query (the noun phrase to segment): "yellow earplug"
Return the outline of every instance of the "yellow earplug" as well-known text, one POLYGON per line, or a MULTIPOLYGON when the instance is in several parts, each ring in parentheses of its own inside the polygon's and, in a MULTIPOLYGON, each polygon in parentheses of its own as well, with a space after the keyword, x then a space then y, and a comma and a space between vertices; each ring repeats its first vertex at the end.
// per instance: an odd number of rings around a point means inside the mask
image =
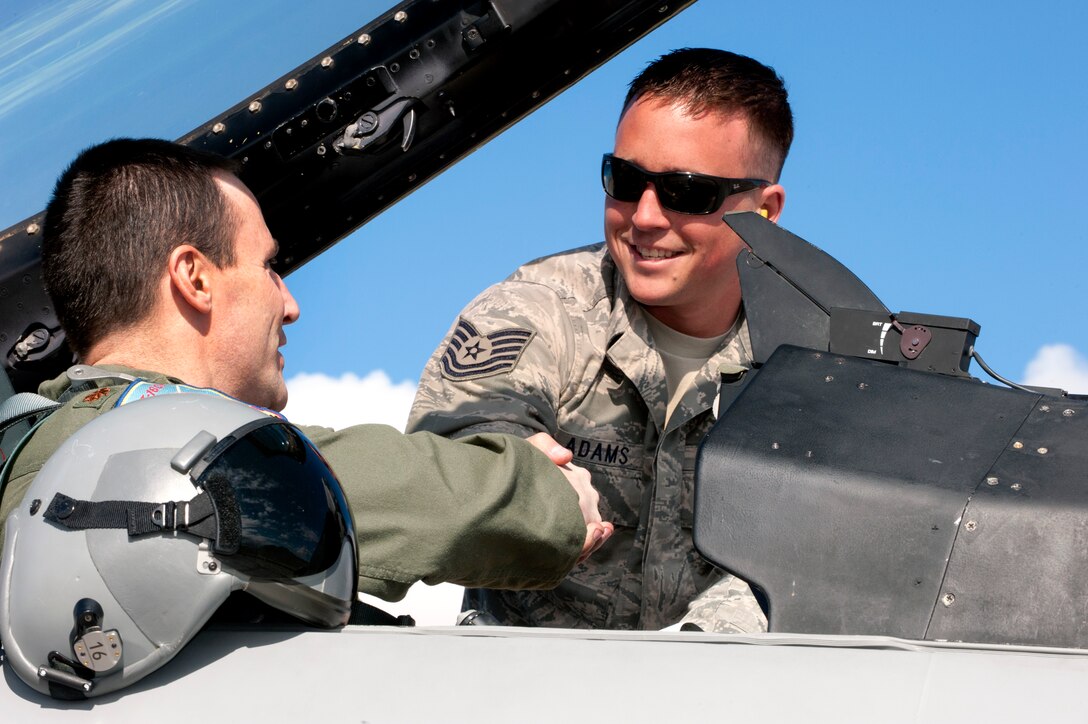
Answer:
POLYGON ((767 218, 768 218, 768 210, 764 207, 759 209, 759 213, 762 217, 767 218))

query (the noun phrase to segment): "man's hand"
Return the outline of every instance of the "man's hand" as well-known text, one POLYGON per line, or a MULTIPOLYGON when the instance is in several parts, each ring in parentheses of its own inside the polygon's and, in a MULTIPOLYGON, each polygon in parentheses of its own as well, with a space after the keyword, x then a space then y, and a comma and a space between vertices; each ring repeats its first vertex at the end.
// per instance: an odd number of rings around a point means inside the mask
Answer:
POLYGON ((583 468, 570 464, 574 454, 556 441, 548 433, 538 433, 526 439, 529 443, 546 454, 561 470, 577 494, 581 510, 587 526, 587 533, 579 563, 584 561, 604 544, 614 532, 613 523, 602 521, 598 508, 599 494, 592 486, 589 472, 583 468))

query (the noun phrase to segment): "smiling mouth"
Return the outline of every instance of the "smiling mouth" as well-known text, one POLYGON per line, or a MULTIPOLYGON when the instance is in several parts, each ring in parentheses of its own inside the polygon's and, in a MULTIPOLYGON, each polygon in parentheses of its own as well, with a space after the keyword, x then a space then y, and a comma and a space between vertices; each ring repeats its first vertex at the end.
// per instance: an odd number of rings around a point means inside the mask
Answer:
POLYGON ((646 247, 642 247, 631 245, 631 248, 635 251, 636 255, 644 259, 654 260, 661 259, 669 259, 679 255, 682 252, 671 251, 646 247))

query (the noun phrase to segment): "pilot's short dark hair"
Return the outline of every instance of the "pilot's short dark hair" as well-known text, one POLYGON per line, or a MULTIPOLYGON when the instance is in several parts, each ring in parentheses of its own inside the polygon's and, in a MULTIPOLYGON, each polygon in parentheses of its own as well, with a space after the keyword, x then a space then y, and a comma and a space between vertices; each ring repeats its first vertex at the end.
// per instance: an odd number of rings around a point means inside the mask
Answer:
POLYGON ((723 50, 703 48, 686 48, 673 51, 650 63, 631 83, 623 107, 624 112, 635 102, 647 96, 680 103, 692 116, 714 111, 724 115, 743 114, 749 121, 750 127, 762 140, 776 181, 784 163, 793 139, 793 118, 784 82, 775 70, 749 57, 723 50))
POLYGON ((60 176, 46 210, 42 247, 42 267, 45 286, 73 351, 82 358, 102 337, 146 319, 157 299, 156 289, 172 249, 190 243, 218 266, 233 265, 236 222, 228 200, 213 180, 215 175, 236 173, 236 164, 224 158, 159 139, 116 139, 85 149, 60 176))

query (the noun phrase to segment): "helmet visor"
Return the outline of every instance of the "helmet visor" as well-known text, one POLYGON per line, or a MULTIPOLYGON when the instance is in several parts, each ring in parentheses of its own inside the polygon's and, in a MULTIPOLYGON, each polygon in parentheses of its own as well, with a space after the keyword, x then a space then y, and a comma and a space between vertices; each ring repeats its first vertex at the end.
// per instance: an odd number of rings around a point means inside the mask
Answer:
POLYGON ((351 514, 337 478, 313 445, 293 426, 272 417, 244 426, 215 445, 191 471, 193 482, 208 493, 215 509, 218 528, 213 551, 234 570, 254 578, 277 579, 299 579, 332 569, 340 559, 345 541, 349 541, 354 552, 354 532, 351 514))

